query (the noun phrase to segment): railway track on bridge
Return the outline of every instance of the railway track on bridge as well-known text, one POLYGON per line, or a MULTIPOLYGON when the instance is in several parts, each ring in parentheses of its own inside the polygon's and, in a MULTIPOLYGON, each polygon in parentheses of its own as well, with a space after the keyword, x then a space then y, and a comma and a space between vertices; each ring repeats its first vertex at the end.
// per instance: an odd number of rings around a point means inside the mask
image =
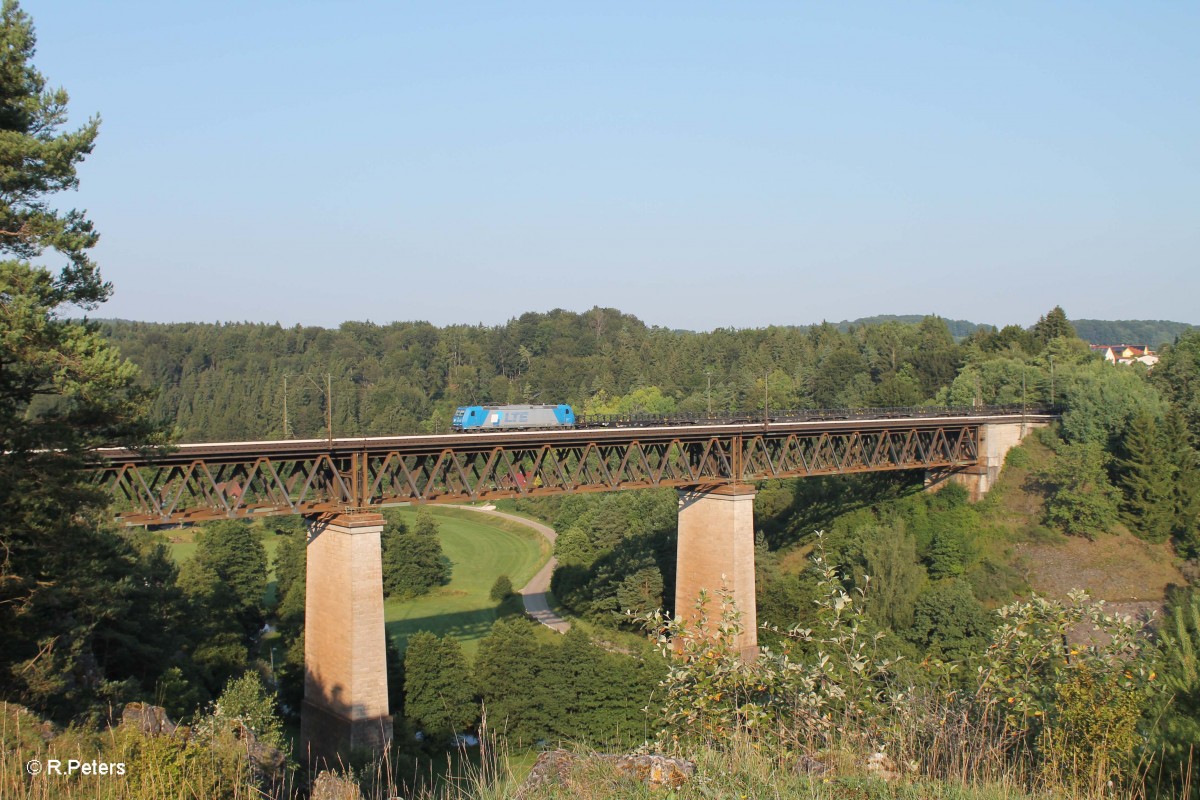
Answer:
POLYGON ((664 420, 618 421, 604 427, 430 435, 184 444, 150 455, 115 449, 99 450, 96 480, 116 496, 119 519, 130 525, 154 525, 284 514, 315 514, 361 510, 398 503, 447 503, 554 494, 664 487, 701 487, 774 478, 914 469, 953 471, 978 464, 983 426, 1053 418, 1052 410, 1023 411, 1007 409, 923 410, 921 415, 862 418, 806 418, 777 414, 767 421, 660 423, 664 420))

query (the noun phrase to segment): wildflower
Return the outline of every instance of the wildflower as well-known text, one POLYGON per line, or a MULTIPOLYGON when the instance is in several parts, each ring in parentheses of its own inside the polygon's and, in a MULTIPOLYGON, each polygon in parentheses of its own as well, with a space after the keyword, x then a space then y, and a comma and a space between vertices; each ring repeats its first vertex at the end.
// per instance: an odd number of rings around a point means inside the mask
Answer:
POLYGON ((1151 681, 1155 680, 1156 674, 1156 673, 1152 671, 1148 676, 1151 681))

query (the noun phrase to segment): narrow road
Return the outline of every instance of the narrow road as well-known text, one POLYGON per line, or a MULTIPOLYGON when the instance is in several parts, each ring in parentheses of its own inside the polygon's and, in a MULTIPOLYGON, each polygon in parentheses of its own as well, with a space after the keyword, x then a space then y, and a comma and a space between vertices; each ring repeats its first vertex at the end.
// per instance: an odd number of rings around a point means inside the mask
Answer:
MULTIPOLYGON (((548 594, 552 575, 557 563, 556 559, 552 556, 539 572, 520 590, 526 613, 536 621, 560 633, 565 633, 570 627, 570 623, 553 612, 549 605, 548 594)), ((518 516, 498 511, 493 506, 479 507, 457 505, 453 508, 461 508, 506 519, 532 529, 543 535, 553 546, 557 537, 556 531, 546 525, 518 516)))

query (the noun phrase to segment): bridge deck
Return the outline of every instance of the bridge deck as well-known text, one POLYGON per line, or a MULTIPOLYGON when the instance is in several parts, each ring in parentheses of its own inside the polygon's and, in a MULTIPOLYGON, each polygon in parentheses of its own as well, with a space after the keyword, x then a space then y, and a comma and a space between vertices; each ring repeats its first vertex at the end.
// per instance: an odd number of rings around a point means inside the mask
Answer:
POLYGON ((116 495, 119 517, 128 524, 162 524, 280 514, 313 514, 408 502, 435 503, 668 486, 684 487, 785 477, 911 469, 961 469, 978 464, 980 431, 983 425, 1043 421, 1052 415, 1002 413, 873 419, 791 420, 767 423, 703 424, 470 433, 439 435, 185 444, 151 455, 115 449, 101 450, 97 479, 116 495))

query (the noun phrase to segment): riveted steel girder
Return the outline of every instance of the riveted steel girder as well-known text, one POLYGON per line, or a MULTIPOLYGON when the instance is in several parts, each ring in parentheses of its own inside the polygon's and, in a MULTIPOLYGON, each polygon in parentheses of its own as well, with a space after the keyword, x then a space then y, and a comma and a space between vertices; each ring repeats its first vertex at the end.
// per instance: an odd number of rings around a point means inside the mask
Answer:
POLYGON ((694 487, 777 478, 899 470, 956 470, 979 463, 979 430, 989 420, 948 418, 660 427, 349 439, 184 445, 149 458, 114 450, 101 452, 106 464, 96 470, 97 480, 115 494, 119 519, 131 525, 173 524, 216 519, 342 511, 405 503, 446 503, 654 487, 694 487))

